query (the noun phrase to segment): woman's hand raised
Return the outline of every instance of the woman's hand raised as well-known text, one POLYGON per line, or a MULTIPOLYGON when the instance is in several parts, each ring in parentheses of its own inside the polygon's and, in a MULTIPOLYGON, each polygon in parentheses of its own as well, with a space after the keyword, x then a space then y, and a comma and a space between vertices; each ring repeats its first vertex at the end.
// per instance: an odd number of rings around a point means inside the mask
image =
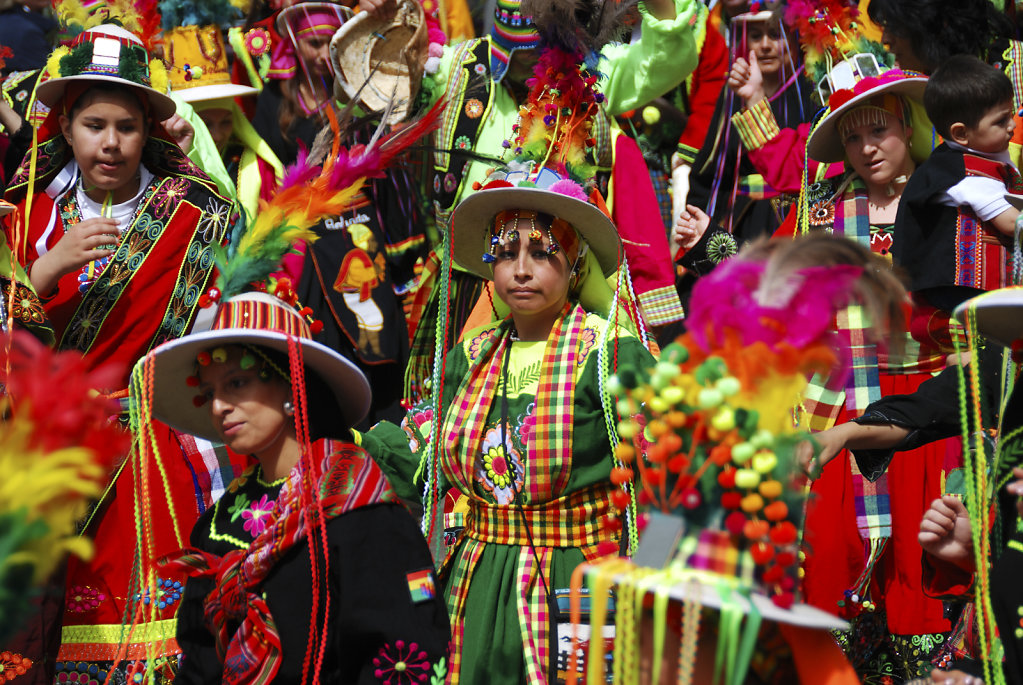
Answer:
POLYGON ((749 55, 749 61, 739 56, 735 61, 732 66, 726 82, 727 86, 738 96, 743 100, 745 108, 750 109, 766 96, 763 85, 764 81, 755 52, 751 51, 749 55))

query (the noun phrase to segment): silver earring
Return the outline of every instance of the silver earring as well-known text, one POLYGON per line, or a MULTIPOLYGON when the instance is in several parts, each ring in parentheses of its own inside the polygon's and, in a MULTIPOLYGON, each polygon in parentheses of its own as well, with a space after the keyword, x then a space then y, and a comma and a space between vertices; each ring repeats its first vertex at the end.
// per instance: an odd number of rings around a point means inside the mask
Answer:
POLYGON ((294 416, 294 405, 290 400, 286 400, 283 404, 283 411, 285 415, 290 416, 294 416))

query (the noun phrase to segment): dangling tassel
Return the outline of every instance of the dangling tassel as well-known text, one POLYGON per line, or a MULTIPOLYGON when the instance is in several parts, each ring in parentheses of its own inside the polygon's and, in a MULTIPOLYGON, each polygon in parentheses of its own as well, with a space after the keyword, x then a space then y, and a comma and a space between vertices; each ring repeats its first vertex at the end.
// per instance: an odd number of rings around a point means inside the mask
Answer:
POLYGON ((844 593, 844 599, 837 602, 840 609, 840 614, 845 618, 853 618, 857 616, 863 611, 873 611, 877 605, 869 599, 870 584, 874 568, 886 550, 890 539, 889 537, 880 537, 878 538, 870 538, 868 544, 868 554, 864 569, 851 588, 847 589, 844 593))

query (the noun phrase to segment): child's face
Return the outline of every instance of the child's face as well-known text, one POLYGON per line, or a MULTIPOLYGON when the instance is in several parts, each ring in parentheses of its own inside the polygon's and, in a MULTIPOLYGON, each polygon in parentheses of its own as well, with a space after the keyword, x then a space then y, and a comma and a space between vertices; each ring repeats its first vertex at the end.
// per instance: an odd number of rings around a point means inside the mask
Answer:
POLYGON ((1005 152, 1008 148, 1015 126, 1013 105, 1011 101, 1007 101, 987 111, 975 127, 966 127, 964 135, 967 147, 977 151, 991 154, 1005 152))
POLYGON ((83 185, 91 198, 95 193, 101 202, 107 193, 113 193, 115 203, 126 201, 139 189, 136 179, 144 146, 148 135, 148 126, 138 101, 123 92, 100 92, 84 94, 85 104, 73 112, 73 118, 61 116, 60 123, 82 173, 83 185))

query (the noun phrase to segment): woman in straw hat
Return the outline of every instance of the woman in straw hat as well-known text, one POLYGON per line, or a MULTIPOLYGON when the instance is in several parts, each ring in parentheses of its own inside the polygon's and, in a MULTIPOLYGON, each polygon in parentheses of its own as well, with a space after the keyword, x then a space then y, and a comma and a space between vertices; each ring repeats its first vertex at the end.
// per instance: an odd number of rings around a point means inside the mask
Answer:
POLYGON ((254 456, 257 463, 232 482, 227 493, 202 516, 191 532, 190 545, 161 566, 189 573, 178 614, 177 639, 184 655, 176 681, 187 683, 306 682, 371 683, 443 675, 449 635, 447 612, 435 590, 430 553, 414 520, 397 501, 381 471, 363 449, 352 444, 349 428, 367 414, 371 388, 357 368, 337 353, 311 340, 308 322, 292 307, 265 292, 232 297, 219 308, 212 330, 168 342, 150 355, 152 415, 187 433, 223 442, 233 451, 254 456))
MULTIPOLYGON (((151 61, 139 38, 117 25, 100 25, 87 30, 51 56, 49 70, 54 77, 38 86, 37 97, 51 109, 6 196, 18 209, 5 220, 7 242, 41 296, 60 348, 80 350, 91 366, 113 361, 123 370, 117 386, 105 389, 123 397, 131 366, 157 344, 183 335, 191 328, 199 311, 198 298, 213 274, 212 247, 222 241, 231 209, 208 177, 190 162, 159 123, 175 113, 175 102, 165 95, 166 81, 161 63, 151 61)), ((122 639, 120 624, 133 604, 132 576, 137 533, 133 508, 143 495, 130 467, 120 471, 86 525, 97 551, 90 563, 76 559, 69 562, 61 650, 56 662, 67 678, 91 669, 103 673, 118 656, 122 639)), ((159 487, 176 506, 163 508, 154 526, 153 548, 160 554, 175 549, 174 526, 191 526, 209 489, 200 485, 208 473, 193 473, 178 441, 165 426, 154 430, 155 438, 170 447, 164 453, 181 455, 159 487)), ((135 635, 124 641, 129 653, 152 657, 140 645, 154 637, 135 635)), ((156 618, 158 629, 173 618, 174 607, 166 604, 156 618)))
POLYGON ((495 307, 511 310, 509 317, 467 333, 445 358, 443 377, 431 400, 411 409, 402 429, 384 422, 363 436, 363 442, 396 484, 403 498, 424 503, 428 536, 434 534, 433 510, 448 487, 456 488, 468 501, 464 530, 451 548, 440 578, 452 618, 451 682, 544 683, 553 660, 552 592, 566 585, 578 563, 618 550, 620 525, 610 517, 614 487, 610 480, 614 418, 601 387, 616 365, 652 366, 654 359, 638 339, 605 318, 607 302, 594 295, 619 265, 621 245, 613 224, 585 195, 579 185, 548 169, 496 173, 480 191, 460 203, 453 216, 453 256, 459 266, 494 283, 495 307))

